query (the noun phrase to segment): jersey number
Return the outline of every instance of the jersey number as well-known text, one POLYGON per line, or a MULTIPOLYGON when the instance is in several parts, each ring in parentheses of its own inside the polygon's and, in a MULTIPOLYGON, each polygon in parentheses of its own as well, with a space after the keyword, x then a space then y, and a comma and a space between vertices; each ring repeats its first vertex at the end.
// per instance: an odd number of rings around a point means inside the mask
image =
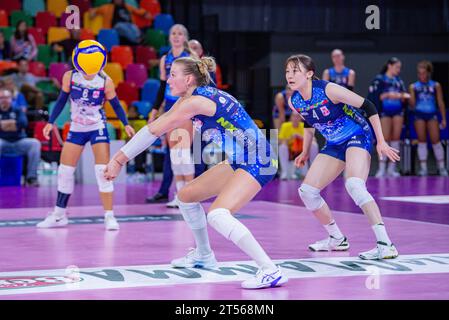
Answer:
POLYGON ((88 89, 84 89, 83 92, 82 96, 84 97, 82 98, 88 98, 88 89))
POLYGON ((319 118, 315 110, 312 110, 313 114, 313 118, 317 118, 315 119, 319 120, 319 118))

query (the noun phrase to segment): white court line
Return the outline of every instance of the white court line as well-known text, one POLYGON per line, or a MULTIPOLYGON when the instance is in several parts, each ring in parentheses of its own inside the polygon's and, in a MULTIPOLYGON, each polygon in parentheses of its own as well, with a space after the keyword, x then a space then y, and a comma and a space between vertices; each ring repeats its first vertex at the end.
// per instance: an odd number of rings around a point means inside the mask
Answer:
MULTIPOLYGON (((230 261, 219 263, 215 269, 175 269, 168 265, 113 266, 77 269, 75 265, 69 269, 37 270, 0 273, 0 296, 20 294, 34 294, 54 292, 68 292, 82 290, 146 287, 204 283, 202 284, 242 281, 255 274, 257 267, 253 261, 230 261)), ((373 277, 378 277, 384 275, 408 275, 431 274, 449 274, 449 253, 404 255, 394 260, 374 261, 366 261, 353 257, 331 257, 319 258, 274 260, 282 267, 283 273, 291 279, 333 277, 366 276, 368 281, 373 277)))
MULTIPOLYGON (((428 224, 438 226, 449 227, 449 225, 445 224, 430 222, 415 220, 411 220, 403 218, 391 217, 386 216, 382 216, 383 219, 392 220, 399 220, 401 221, 414 223, 421 224, 428 224)), ((308 209, 303 206, 297 205, 292 205, 284 203, 280 203, 272 202, 264 200, 259 200, 256 202, 264 202, 273 204, 278 205, 289 206, 287 207, 301 208, 305 210, 307 210, 308 209)), ((331 208, 332 213, 335 213, 349 215, 354 215, 363 216, 363 212, 358 213, 346 211, 342 211, 334 210, 331 208)))

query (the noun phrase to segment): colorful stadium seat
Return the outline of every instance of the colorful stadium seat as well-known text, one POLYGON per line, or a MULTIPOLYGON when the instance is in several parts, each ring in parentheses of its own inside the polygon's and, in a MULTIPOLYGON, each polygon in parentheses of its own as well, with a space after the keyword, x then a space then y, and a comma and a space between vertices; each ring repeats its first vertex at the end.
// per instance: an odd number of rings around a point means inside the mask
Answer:
POLYGON ((130 64, 134 62, 133 58, 133 54, 132 50, 130 46, 113 46, 111 52, 111 61, 114 62, 119 63, 122 67, 124 70, 130 64))
POLYGON ((120 100, 124 100, 128 105, 131 105, 134 101, 138 101, 139 99, 139 90, 135 84, 131 82, 120 82, 117 87, 116 89, 117 95, 120 100))
POLYGON ((29 64, 29 72, 35 75, 36 76, 45 77, 47 76, 46 72, 46 68, 44 64, 42 62, 38 61, 30 61, 29 64))
POLYGON ((71 70, 71 67, 66 63, 51 63, 49 67, 49 77, 54 78, 56 78, 61 84, 63 76, 65 72, 71 70))
POLYGON ((32 35, 37 45, 42 44, 46 44, 45 34, 44 33, 41 28, 33 27, 29 27, 28 29, 28 33, 32 35))
POLYGON ((68 30, 66 28, 62 27, 50 27, 48 31, 47 45, 48 44, 49 44, 67 39, 71 38, 70 37, 70 34, 68 30))
POLYGON ((61 15, 61 14, 65 12, 66 8, 69 4, 68 4, 67 0, 47 0, 47 11, 53 12, 55 16, 59 18, 61 15))
POLYGON ((145 82, 148 78, 147 70, 144 64, 129 64, 126 69, 126 81, 134 83, 137 87, 142 88, 145 82))
POLYGON ((41 28, 45 35, 47 33, 49 28, 53 26, 57 26, 57 22, 56 17, 53 13, 46 11, 42 12, 38 12, 36 16, 36 27, 41 28))
POLYGON ((153 26, 155 29, 163 31, 165 35, 169 34, 170 27, 174 25, 174 21, 173 17, 169 14, 160 14, 155 17, 153 24, 153 26))
POLYGON ((23 0, 23 6, 22 10, 24 11, 33 17, 35 17, 39 11, 45 11, 45 4, 44 0, 23 0))
POLYGON ((113 82, 116 88, 118 84, 124 80, 123 71, 122 67, 119 63, 109 62, 111 63, 107 63, 104 69, 104 72, 108 75, 109 75, 113 82))
POLYGON ((28 27, 33 26, 33 20, 32 16, 23 11, 17 10, 15 11, 13 11, 10 16, 10 25, 12 26, 16 26, 17 22, 21 20, 24 20, 27 24, 28 27))
POLYGON ((117 46, 121 44, 120 43, 118 32, 114 29, 101 29, 98 34, 97 39, 97 41, 104 45, 108 52, 110 52, 113 46, 117 46))
POLYGON ((155 102, 158 90, 160 85, 160 81, 156 79, 148 79, 145 83, 143 87, 141 93, 141 101, 145 101, 150 102, 152 106, 155 102))

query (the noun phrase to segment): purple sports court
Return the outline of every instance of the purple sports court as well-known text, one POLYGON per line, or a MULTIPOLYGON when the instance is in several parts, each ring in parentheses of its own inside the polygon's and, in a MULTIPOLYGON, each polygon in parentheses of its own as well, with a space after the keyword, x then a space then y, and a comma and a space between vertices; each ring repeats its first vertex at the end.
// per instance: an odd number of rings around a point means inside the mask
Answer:
POLYGON ((449 179, 441 177, 416 178, 404 177, 397 179, 368 179, 368 188, 377 199, 392 239, 401 253, 396 260, 364 261, 357 258, 358 252, 372 248, 375 239, 366 219, 347 194, 341 177, 323 192, 323 196, 334 211, 336 220, 350 241, 350 251, 341 253, 313 253, 307 249, 308 244, 325 237, 325 232, 316 220, 304 207, 296 191, 300 181, 274 181, 267 185, 253 201, 239 211, 239 216, 275 261, 289 277, 289 282, 282 287, 254 291, 241 289, 239 282, 258 270, 253 263, 231 243, 209 228, 211 243, 219 262, 217 269, 174 269, 169 266, 171 259, 185 254, 188 248, 194 246, 193 236, 177 209, 168 209, 162 204, 144 204, 146 195, 155 191, 158 184, 117 185, 115 212, 121 227, 119 231, 104 231, 103 213, 95 185, 77 185, 69 207, 70 226, 59 229, 37 229, 34 225, 46 215, 55 199, 54 187, 29 188, 1 187, 0 208, 0 248, 2 255, 0 262, 0 299, 188 299, 211 300, 234 299, 254 300, 265 299, 449 299, 449 179))

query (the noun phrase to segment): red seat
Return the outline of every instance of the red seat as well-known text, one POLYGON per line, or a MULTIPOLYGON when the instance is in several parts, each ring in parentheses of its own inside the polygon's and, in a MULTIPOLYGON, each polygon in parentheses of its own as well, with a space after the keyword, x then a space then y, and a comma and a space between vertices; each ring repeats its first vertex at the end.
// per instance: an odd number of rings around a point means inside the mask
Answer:
POLYGON ((158 59, 157 54, 157 52, 155 48, 146 46, 137 46, 136 49, 136 63, 140 63, 145 65, 147 69, 150 69, 154 66, 150 63, 151 61, 152 60, 156 60, 158 59))
POLYGON ((42 44, 46 44, 45 34, 44 33, 42 29, 37 27, 29 27, 28 30, 29 33, 33 36, 35 41, 37 45, 42 44))
POLYGON ((57 26, 57 21, 55 15, 50 12, 46 11, 44 12, 38 12, 36 16, 36 24, 35 22, 36 27, 41 28, 45 35, 48 31, 49 27, 56 26, 57 26))
POLYGON ((18 11, 22 9, 21 1, 19 0, 5 0, 0 2, 2 2, 2 10, 5 10, 9 15, 13 12, 11 11, 18 11))
POLYGON ((8 13, 4 10, 0 10, 0 27, 10 26, 9 25, 8 13))
POLYGON ((54 151, 61 151, 62 149, 61 141, 61 137, 58 130, 55 125, 51 133, 51 139, 49 140, 46 139, 43 134, 43 129, 48 122, 42 121, 38 121, 36 122, 30 123, 30 127, 34 133, 34 137, 41 142, 41 151, 45 152, 54 151))
POLYGON ((122 67, 124 70, 130 64, 134 62, 133 58, 133 54, 132 50, 130 46, 113 46, 111 50, 111 61, 114 62, 119 63, 122 67))
POLYGON ((37 61, 30 61, 29 66, 29 72, 35 75, 35 76, 46 77, 46 69, 45 65, 41 62, 37 61))
POLYGON ((158 0, 141 0, 140 5, 140 7, 144 9, 152 14, 152 18, 154 19, 154 17, 161 13, 161 8, 160 4, 158 0))
POLYGON ((81 28, 80 31, 80 39, 83 40, 95 40, 95 36, 93 32, 90 30, 89 29, 81 28))
POLYGON ((79 8, 80 12, 80 16, 82 17, 84 13, 90 9, 91 7, 91 0, 72 0, 70 1, 71 5, 75 5, 79 8))
POLYGON ((138 101, 139 99, 139 90, 133 82, 120 82, 116 89, 117 95, 119 99, 119 100, 123 100, 128 104, 126 105, 131 105, 133 101, 138 101))
POLYGON ((65 72, 70 70, 71 69, 69 65, 65 63, 51 63, 49 67, 49 77, 52 78, 56 78, 61 84, 63 76, 65 72))

